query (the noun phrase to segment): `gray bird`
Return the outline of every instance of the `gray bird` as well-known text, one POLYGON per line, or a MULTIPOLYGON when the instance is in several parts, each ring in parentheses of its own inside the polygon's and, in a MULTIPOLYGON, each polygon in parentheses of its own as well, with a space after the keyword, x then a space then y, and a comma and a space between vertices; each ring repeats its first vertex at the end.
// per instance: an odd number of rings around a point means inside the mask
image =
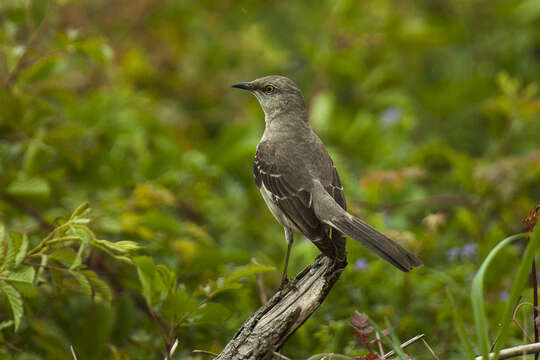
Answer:
POLYGON ((293 238, 293 230, 300 232, 312 241, 323 254, 339 262, 346 262, 345 235, 354 239, 399 269, 406 272, 423 264, 420 260, 395 242, 366 223, 347 212, 343 188, 336 169, 323 143, 313 131, 309 123, 307 111, 302 93, 293 81, 283 76, 271 75, 253 81, 236 84, 232 87, 250 91, 258 100, 265 114, 265 130, 256 151, 253 170, 255 181, 267 206, 280 224, 284 227, 286 240, 288 245, 282 277, 281 286, 287 282, 287 269, 293 238))

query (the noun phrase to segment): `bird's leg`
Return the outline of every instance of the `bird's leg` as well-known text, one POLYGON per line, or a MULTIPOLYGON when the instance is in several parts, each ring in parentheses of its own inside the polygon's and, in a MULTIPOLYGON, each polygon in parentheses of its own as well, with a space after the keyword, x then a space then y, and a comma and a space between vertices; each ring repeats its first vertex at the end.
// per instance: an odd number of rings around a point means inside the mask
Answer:
POLYGON ((287 245, 287 250, 286 254, 284 267, 281 281, 280 288, 284 287, 288 281, 287 272, 288 264, 290 256, 290 252, 292 247, 293 241, 293 233, 291 229, 287 227, 285 227, 285 234, 287 245))

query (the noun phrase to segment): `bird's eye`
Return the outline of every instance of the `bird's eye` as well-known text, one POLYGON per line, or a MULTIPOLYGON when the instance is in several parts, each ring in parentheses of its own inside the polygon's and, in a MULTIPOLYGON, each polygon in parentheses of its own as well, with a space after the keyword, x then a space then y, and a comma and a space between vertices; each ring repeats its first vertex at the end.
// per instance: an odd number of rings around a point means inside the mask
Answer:
POLYGON ((275 91, 275 87, 271 85, 266 85, 264 88, 264 92, 268 94, 273 93, 275 91))

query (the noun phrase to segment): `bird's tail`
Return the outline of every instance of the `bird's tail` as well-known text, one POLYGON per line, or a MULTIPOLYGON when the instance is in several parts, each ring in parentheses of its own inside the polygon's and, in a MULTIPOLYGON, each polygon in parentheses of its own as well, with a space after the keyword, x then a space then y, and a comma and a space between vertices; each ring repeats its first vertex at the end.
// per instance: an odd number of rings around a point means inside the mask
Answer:
POLYGON ((320 188, 315 190, 313 199, 314 209, 317 216, 320 220, 350 237, 359 242, 372 251, 402 271, 407 272, 416 267, 422 266, 422 262, 418 258, 398 244, 383 234, 361 220, 351 215, 340 207, 321 185, 320 188))

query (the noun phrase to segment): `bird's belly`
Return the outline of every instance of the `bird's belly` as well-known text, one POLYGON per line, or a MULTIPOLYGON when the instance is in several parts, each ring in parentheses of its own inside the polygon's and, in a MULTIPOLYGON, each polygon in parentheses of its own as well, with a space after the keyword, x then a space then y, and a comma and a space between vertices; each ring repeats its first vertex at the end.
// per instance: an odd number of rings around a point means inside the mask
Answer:
POLYGON ((262 196, 269 209, 273 215, 282 226, 287 227, 296 231, 300 231, 295 224, 290 221, 276 204, 273 199, 273 194, 265 188, 264 184, 261 184, 261 187, 259 189, 262 196))

